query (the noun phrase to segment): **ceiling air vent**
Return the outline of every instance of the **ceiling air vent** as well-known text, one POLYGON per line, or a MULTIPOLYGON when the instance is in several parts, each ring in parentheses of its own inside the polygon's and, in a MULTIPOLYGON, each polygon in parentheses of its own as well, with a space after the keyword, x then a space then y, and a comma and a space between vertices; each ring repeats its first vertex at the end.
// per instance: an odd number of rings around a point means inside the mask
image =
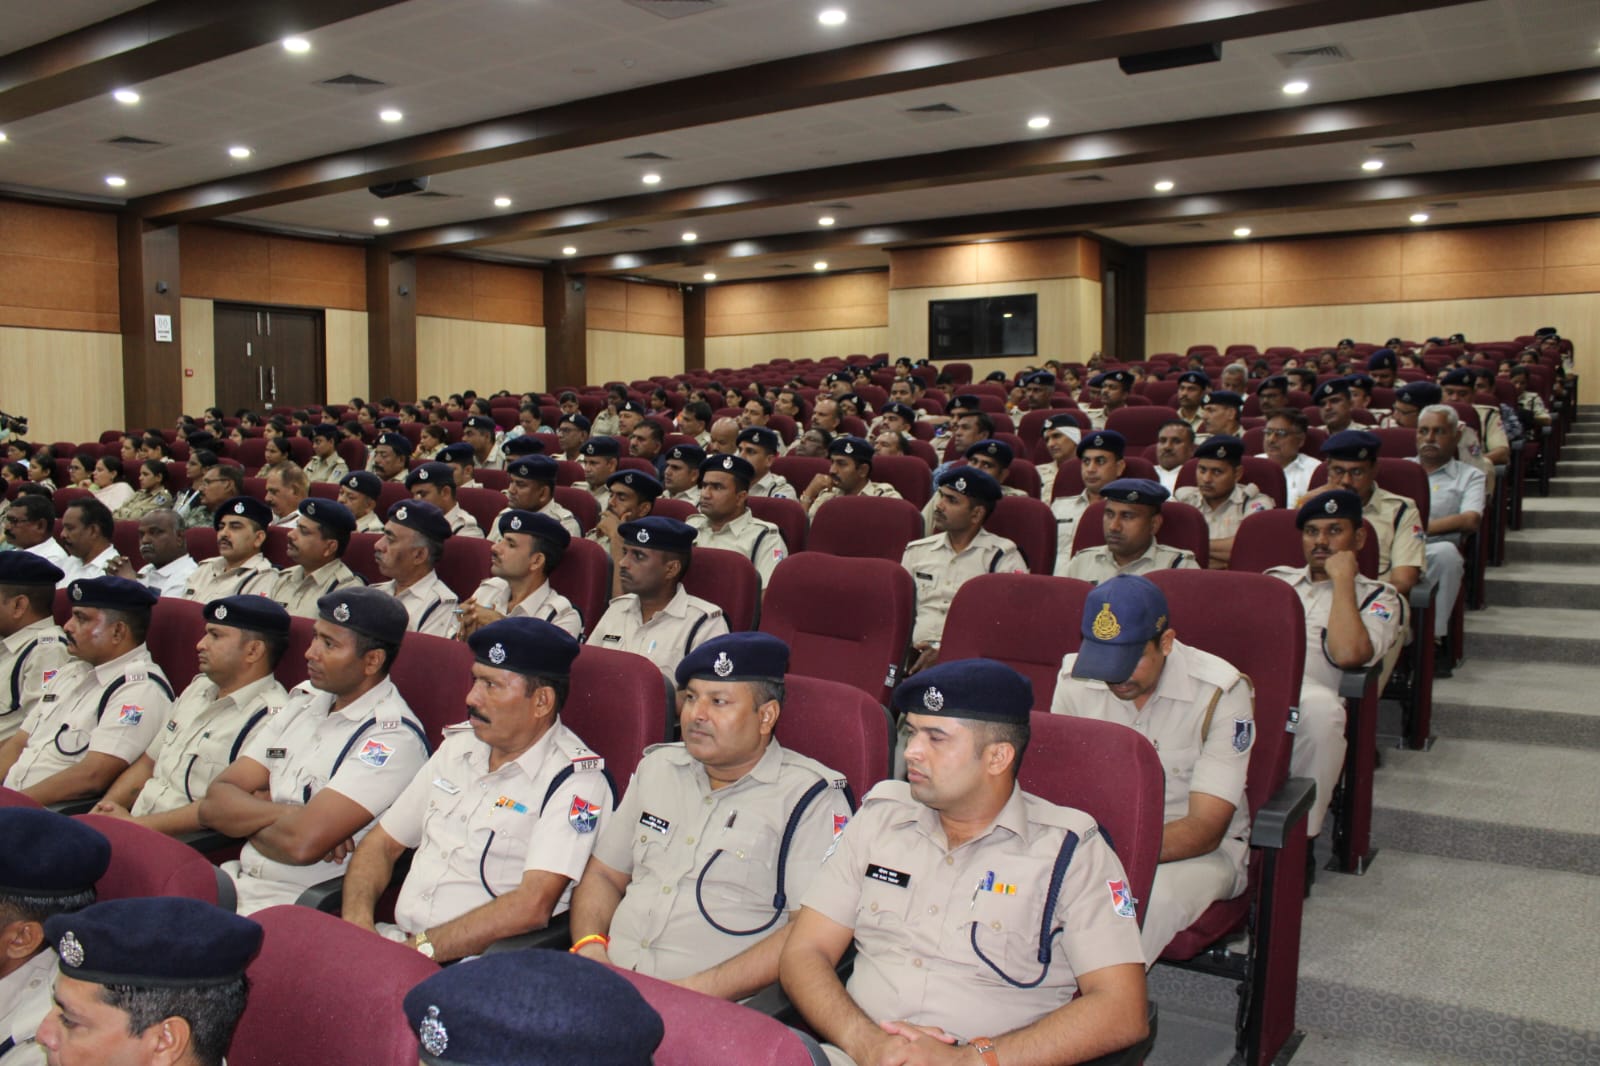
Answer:
POLYGON ((723 0, 624 0, 624 3, 665 19, 675 19, 697 14, 724 6, 723 0))
POLYGON ((633 236, 634 235, 642 235, 647 234, 651 231, 647 228, 637 227, 629 227, 616 231, 620 234, 633 236))
POLYGON ((1274 56, 1285 69, 1299 69, 1344 63, 1352 60, 1353 56, 1345 47, 1339 44, 1324 45, 1281 52, 1274 56))
POLYGON ((358 94, 368 93, 387 87, 382 81, 354 73, 348 73, 320 81, 314 84, 333 89, 358 94))
POLYGON ((1375 144, 1370 146, 1372 150, 1382 152, 1413 152, 1417 150, 1414 142, 1404 141, 1375 144))
POLYGON ((1090 184, 1107 183, 1109 179, 1102 175, 1098 174, 1088 174, 1069 177, 1065 180, 1069 183, 1079 183, 1090 184))
POLYGON ((669 161, 673 158, 654 151, 645 151, 624 156, 623 159, 628 160, 651 161, 669 161))
POLYGON ((904 113, 919 121, 937 120, 960 115, 966 113, 953 105, 944 102, 940 102, 906 109, 904 113))
POLYGON ((1460 208, 1459 202, 1449 201, 1443 202, 1429 203, 1425 206, 1432 210, 1447 210, 1460 208))
POLYGON ((452 199, 461 198, 461 194, 453 194, 442 192, 428 190, 414 194, 413 199, 452 199))
POLYGON ((1178 224, 1178 228, 1187 229, 1203 229, 1207 228, 1206 224, 1202 222, 1186 222, 1178 224))
POLYGON ((104 143, 123 150, 144 152, 151 151, 168 146, 167 143, 129 135, 122 135, 108 140, 104 143))

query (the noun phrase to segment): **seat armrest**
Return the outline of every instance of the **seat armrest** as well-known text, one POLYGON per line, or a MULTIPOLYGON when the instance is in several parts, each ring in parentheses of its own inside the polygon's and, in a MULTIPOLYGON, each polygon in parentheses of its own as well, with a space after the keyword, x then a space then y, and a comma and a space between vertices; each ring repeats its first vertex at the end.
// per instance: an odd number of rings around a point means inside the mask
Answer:
POLYGON ((1358 700, 1364 698, 1369 685, 1374 685, 1381 676, 1382 664, 1380 663, 1363 669, 1342 671, 1338 694, 1341 699, 1358 700))
POLYGON ((1291 777, 1260 808, 1251 827, 1251 846, 1281 849, 1294 834, 1303 837, 1305 833, 1304 822, 1315 798, 1316 786, 1313 778, 1291 777))
POLYGON ((309 907, 327 914, 339 915, 342 907, 342 896, 343 880, 342 876, 327 880, 305 889, 295 901, 295 905, 309 907))
POLYGON ((97 802, 95 799, 76 799, 47 804, 47 810, 66 815, 77 815, 90 813, 97 802))
POLYGON ((1436 579, 1430 579, 1425 576, 1407 593, 1408 603, 1418 615, 1433 605, 1436 599, 1438 590, 1438 584, 1436 579))
POLYGON ((215 830, 203 829, 194 832, 175 835, 176 839, 192 849, 203 854, 218 851, 241 842, 240 838, 234 838, 215 830))
POLYGON ((237 889, 231 877, 220 867, 214 867, 218 901, 218 906, 222 909, 229 912, 235 912, 237 908, 237 889))
POLYGON ((487 955, 529 949, 567 950, 571 944, 568 914, 556 915, 544 928, 504 938, 490 944, 481 954, 487 955))

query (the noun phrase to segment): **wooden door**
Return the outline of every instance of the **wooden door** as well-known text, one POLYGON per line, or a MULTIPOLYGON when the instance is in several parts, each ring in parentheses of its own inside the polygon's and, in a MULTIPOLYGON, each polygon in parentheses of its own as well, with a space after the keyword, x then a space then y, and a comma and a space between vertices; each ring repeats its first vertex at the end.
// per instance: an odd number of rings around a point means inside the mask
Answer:
POLYGON ((214 311, 215 370, 218 406, 230 414, 242 407, 264 412, 276 407, 297 407, 322 402, 324 375, 323 324, 321 311, 260 306, 218 304, 214 311))
POLYGON ((269 406, 302 407, 322 402, 324 396, 322 382, 323 355, 322 350, 322 311, 271 309, 263 313, 264 324, 268 334, 267 401, 269 406))
POLYGON ((216 403, 227 415, 232 416, 240 409, 260 410, 263 406, 266 356, 262 336, 258 331, 259 312, 251 308, 217 305, 214 310, 214 327, 216 403))

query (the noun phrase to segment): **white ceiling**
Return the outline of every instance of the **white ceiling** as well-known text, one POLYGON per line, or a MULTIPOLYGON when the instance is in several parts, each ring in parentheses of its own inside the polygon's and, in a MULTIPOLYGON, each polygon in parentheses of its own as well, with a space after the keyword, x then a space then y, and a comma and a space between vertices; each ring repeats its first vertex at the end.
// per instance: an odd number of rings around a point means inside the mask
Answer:
POLYGON ((47 4, 9 3, 0 19, 0 54, 7 54, 51 39, 142 6, 148 0, 52 0, 47 4))
MULTIPOLYGON (((132 108, 101 97, 11 124, 0 147, 0 184, 103 197, 106 173, 122 174, 133 197, 537 107, 786 56, 1054 6, 1059 0, 915 0, 837 0, 852 15, 846 26, 827 30, 814 20, 820 2, 741 0, 683 19, 665 20, 617 0, 413 0, 315 31, 310 55, 293 57, 274 44, 136 85, 145 99, 132 108), (390 83, 380 91, 354 94, 313 84, 351 71, 390 83), (102 143, 120 134, 151 138, 170 146, 134 153, 102 143), (397 127, 379 123, 375 113, 390 105, 407 113, 397 127), (234 163, 225 152, 232 143, 251 146, 254 158, 234 163)), ((625 140, 434 176, 431 189, 447 197, 377 200, 364 191, 312 198, 243 214, 234 221, 369 239, 381 213, 396 231, 495 216, 493 196, 511 196, 512 211, 539 210, 778 173, 1066 134, 1338 101, 1600 66, 1600 4, 1592 0, 1480 0, 1454 7, 1226 43, 1223 62, 1130 77, 1107 61, 867 98, 625 140), (1312 82, 1311 92, 1293 99, 1278 90, 1289 75, 1277 53, 1337 43, 1353 60, 1294 72, 1312 82), (643 150, 669 155, 654 191, 639 183, 645 165, 621 157, 643 150), (964 114, 931 120, 905 114, 907 107, 951 103, 964 114), (1053 118, 1049 130, 1032 134, 1023 122, 1039 112, 1053 118)), ((1361 178, 1367 145, 1354 142, 1104 168, 1105 184, 1074 183, 1056 174, 848 198, 848 209, 830 208, 840 231, 894 222, 1148 198, 1158 177, 1178 181, 1174 205, 1198 211, 1183 195, 1361 178)), ((1600 154, 1600 118, 1589 116, 1410 136, 1418 151, 1393 155, 1380 177, 1600 154)), ((485 252, 534 259, 559 258, 568 244, 587 256, 660 248, 692 228, 702 244, 814 230, 820 206, 796 204, 641 225, 645 233, 619 233, 614 225, 494 244, 485 252)), ((37 41, 134 5, 59 0, 45 13, 0 11, 0 42, 37 41)), ((1289 212, 1252 224, 1258 235, 1404 225, 1405 203, 1331 211, 1289 212)), ((1516 195, 1462 201, 1461 221, 1594 211, 1587 194, 1516 195)), ((1237 222, 1196 230, 1172 224, 1109 228, 1106 235, 1141 244, 1216 239, 1237 222)), ((805 273, 817 254, 741 258, 717 265, 719 277, 748 276, 791 260, 805 273)), ((881 250, 829 248, 830 267, 883 265, 881 250)), ((652 268, 654 275, 685 281, 706 267, 652 268)))

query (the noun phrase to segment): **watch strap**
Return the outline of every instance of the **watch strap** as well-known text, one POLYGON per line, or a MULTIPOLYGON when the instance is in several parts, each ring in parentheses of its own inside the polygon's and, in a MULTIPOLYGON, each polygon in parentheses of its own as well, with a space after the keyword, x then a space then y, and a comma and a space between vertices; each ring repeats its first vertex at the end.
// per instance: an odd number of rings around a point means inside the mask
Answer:
POLYGON ((999 1066, 999 1060, 997 1050, 993 1039, 989 1037, 977 1037, 970 1041, 971 1046, 979 1053, 984 1066, 999 1066))

